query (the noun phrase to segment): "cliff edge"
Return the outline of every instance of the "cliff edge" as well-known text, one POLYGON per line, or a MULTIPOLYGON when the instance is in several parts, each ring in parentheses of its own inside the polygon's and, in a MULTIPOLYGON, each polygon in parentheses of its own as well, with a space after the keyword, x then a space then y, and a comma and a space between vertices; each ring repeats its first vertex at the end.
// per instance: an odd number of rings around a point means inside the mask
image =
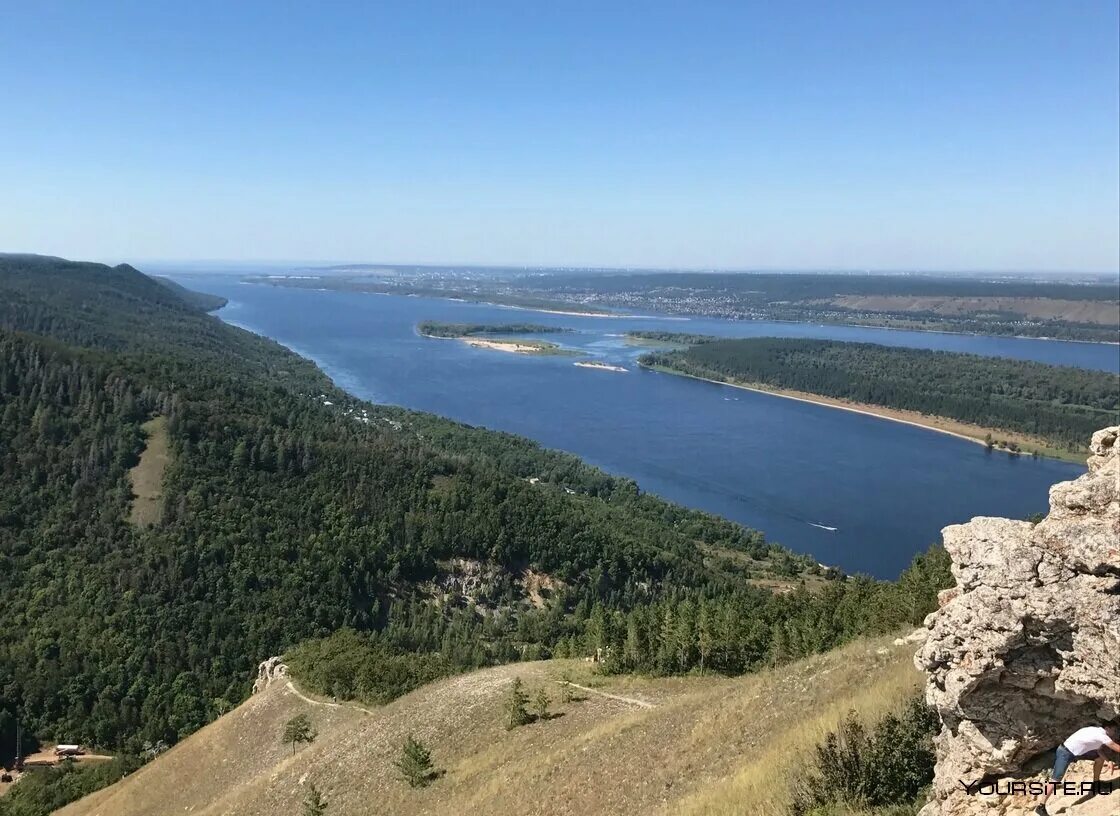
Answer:
MULTIPOLYGON (((942 593, 940 609, 927 617, 925 642, 915 656, 915 664, 927 673, 926 700, 939 712, 943 726, 936 740, 937 766, 932 799, 920 816, 956 816, 1016 814, 1033 805, 1031 798, 1013 793, 969 793, 962 783, 998 783, 1006 791, 1007 782, 1044 779, 1056 747, 1072 732, 1085 725, 1120 718, 1120 427, 1112 426, 1093 435, 1087 473, 1073 481, 1056 484, 1050 489, 1048 516, 1038 523, 981 517, 943 530, 944 544, 951 557, 956 586, 942 593)), ((1120 782, 1108 798, 1120 814, 1120 782)))

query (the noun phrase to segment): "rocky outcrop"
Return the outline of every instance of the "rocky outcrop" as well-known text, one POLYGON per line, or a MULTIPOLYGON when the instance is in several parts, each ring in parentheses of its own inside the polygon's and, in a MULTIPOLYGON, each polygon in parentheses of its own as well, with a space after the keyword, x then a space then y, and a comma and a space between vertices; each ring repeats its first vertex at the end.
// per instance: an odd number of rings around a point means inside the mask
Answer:
POLYGON ((933 799, 922 811, 922 816, 1019 814, 1029 801, 1023 797, 979 796, 966 792, 961 783, 1042 777, 1057 745, 1079 727, 1120 716, 1120 426, 1098 431, 1092 438, 1089 472, 1074 481, 1057 484, 1050 491, 1050 513, 1039 524, 996 518, 979 518, 943 530, 944 545, 952 558, 956 586, 941 595, 941 608, 926 619, 927 637, 914 659, 918 667, 927 672, 926 699, 940 714, 943 726, 936 740, 937 762, 933 799))
POLYGON ((267 688, 274 681, 288 677, 288 668, 280 656, 275 656, 262 661, 258 667, 258 674, 253 685, 253 695, 267 688))

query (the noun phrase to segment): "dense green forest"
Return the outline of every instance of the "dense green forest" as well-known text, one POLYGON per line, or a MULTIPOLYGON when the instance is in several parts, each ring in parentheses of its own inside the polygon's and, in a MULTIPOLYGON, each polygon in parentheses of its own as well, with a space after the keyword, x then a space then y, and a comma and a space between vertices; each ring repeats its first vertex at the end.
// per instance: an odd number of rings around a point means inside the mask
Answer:
POLYGON ((218 310, 227 304, 226 298, 219 296, 188 289, 172 279, 160 276, 151 276, 153 280, 169 288, 188 304, 208 312, 218 310))
POLYGON ((142 765, 140 756, 126 755, 108 761, 89 764, 67 761, 54 768, 37 768, 23 776, 0 800, 0 816, 46 816, 69 803, 116 782, 142 765))
POLYGON ((29 257, 0 259, 0 587, 0 744, 9 752, 17 716, 29 738, 69 740, 135 755, 146 743, 175 742, 244 699, 260 659, 287 651, 302 679, 325 692, 380 702, 446 672, 502 661, 606 650, 608 671, 743 671, 921 620, 947 577, 943 555, 934 550, 895 584, 840 576, 766 541, 762 533, 643 494, 636 485, 521 438, 464 426, 438 417, 359 402, 335 387, 314 365, 270 341, 225 324, 134 269, 29 257), (163 480, 162 517, 152 526, 129 523, 130 471, 146 446, 142 424, 154 416, 166 417, 172 458, 163 480), (447 584, 456 562, 486 566, 488 579, 469 593, 447 584), (552 588, 545 602, 530 603, 522 575, 547 576, 552 588), (792 591, 778 595, 748 579, 784 577, 792 591))
POLYGON ((643 355, 640 363, 705 378, 797 390, 821 395, 952 418, 984 427, 1030 434, 1068 451, 1084 451, 1094 430, 1117 423, 1120 412, 1120 376, 1076 368, 959 353, 890 347, 875 344, 803 339, 757 338, 716 341, 682 350, 643 355))
POLYGON ((416 330, 423 335, 437 337, 455 338, 482 335, 540 334, 545 333, 561 333, 570 331, 568 328, 535 324, 483 324, 443 323, 435 321, 423 321, 417 325, 416 330))
POLYGON ((510 623, 500 615, 495 620, 453 609, 414 604, 392 616, 390 626, 382 633, 359 633, 348 629, 300 645, 287 655, 290 668, 302 685, 321 694, 377 704, 442 675, 503 660, 602 655, 601 669, 608 673, 642 673, 656 675, 713 672, 733 675, 756 670, 831 649, 855 637, 888 633, 905 626, 916 626, 936 607, 938 591, 949 583, 948 556, 938 546, 919 556, 895 583, 859 577, 830 581, 813 590, 804 585, 784 594, 742 585, 671 589, 654 598, 628 606, 584 598, 569 609, 563 601, 546 610, 517 615, 515 640, 501 640, 510 623), (502 643, 505 651, 494 652, 489 644, 502 643))
MULTIPOLYGON (((0 469, 0 610, 7 625, 0 631, 1 729, 7 746, 17 711, 28 734, 131 749, 146 741, 179 739, 243 697, 258 660, 344 626, 372 632, 387 628, 397 605, 440 572, 439 560, 456 556, 496 563, 514 572, 530 565, 565 584, 569 604, 598 601, 624 609, 676 586, 729 585, 751 574, 766 574, 772 553, 778 568, 795 575, 811 562, 772 548, 759 533, 643 495, 635 485, 513 436, 472 429, 431 416, 362 404, 335 388, 312 364, 264 339, 226 325, 130 268, 23 258, 0 263, 0 469), (165 476, 162 521, 137 529, 128 522, 129 472, 145 445, 140 425, 154 414, 166 416, 174 459, 165 476), (750 568, 720 552, 753 558, 750 568)), ((516 656, 518 619, 513 614, 483 659, 516 656)))

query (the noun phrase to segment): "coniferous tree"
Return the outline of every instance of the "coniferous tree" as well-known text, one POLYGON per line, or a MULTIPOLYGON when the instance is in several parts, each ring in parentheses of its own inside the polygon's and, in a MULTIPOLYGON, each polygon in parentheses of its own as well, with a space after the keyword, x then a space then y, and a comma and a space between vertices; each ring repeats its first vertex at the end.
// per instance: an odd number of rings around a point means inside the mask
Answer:
POLYGON ((402 779, 408 783, 410 787, 415 788, 426 786, 431 780, 435 773, 430 750, 421 742, 409 735, 402 746, 401 752, 394 765, 400 773, 402 779))
POLYGON ((545 721, 549 719, 549 713, 550 697, 543 686, 538 690, 533 702, 533 706, 536 717, 538 721, 545 721))
POLYGON ((703 675, 707 661, 712 652, 714 645, 714 639, 710 608, 709 603, 705 601, 700 604, 696 627, 696 649, 699 659, 699 673, 703 675))
POLYGON ((574 695, 574 691, 569 672, 565 672, 561 681, 561 701, 566 704, 572 702, 574 695))
POLYGON ((520 677, 515 677, 512 683, 505 702, 504 711, 505 726, 507 730, 511 730, 528 722, 530 718, 527 709, 528 697, 524 690, 520 677))

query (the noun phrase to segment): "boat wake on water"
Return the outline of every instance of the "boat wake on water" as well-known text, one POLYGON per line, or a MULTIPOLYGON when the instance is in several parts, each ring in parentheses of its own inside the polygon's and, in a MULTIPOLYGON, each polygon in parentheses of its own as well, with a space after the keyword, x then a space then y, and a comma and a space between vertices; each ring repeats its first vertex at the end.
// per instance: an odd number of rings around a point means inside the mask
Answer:
POLYGON ((824 525, 812 522, 805 522, 810 525, 817 528, 831 532, 835 532, 839 529, 837 527, 824 525))

